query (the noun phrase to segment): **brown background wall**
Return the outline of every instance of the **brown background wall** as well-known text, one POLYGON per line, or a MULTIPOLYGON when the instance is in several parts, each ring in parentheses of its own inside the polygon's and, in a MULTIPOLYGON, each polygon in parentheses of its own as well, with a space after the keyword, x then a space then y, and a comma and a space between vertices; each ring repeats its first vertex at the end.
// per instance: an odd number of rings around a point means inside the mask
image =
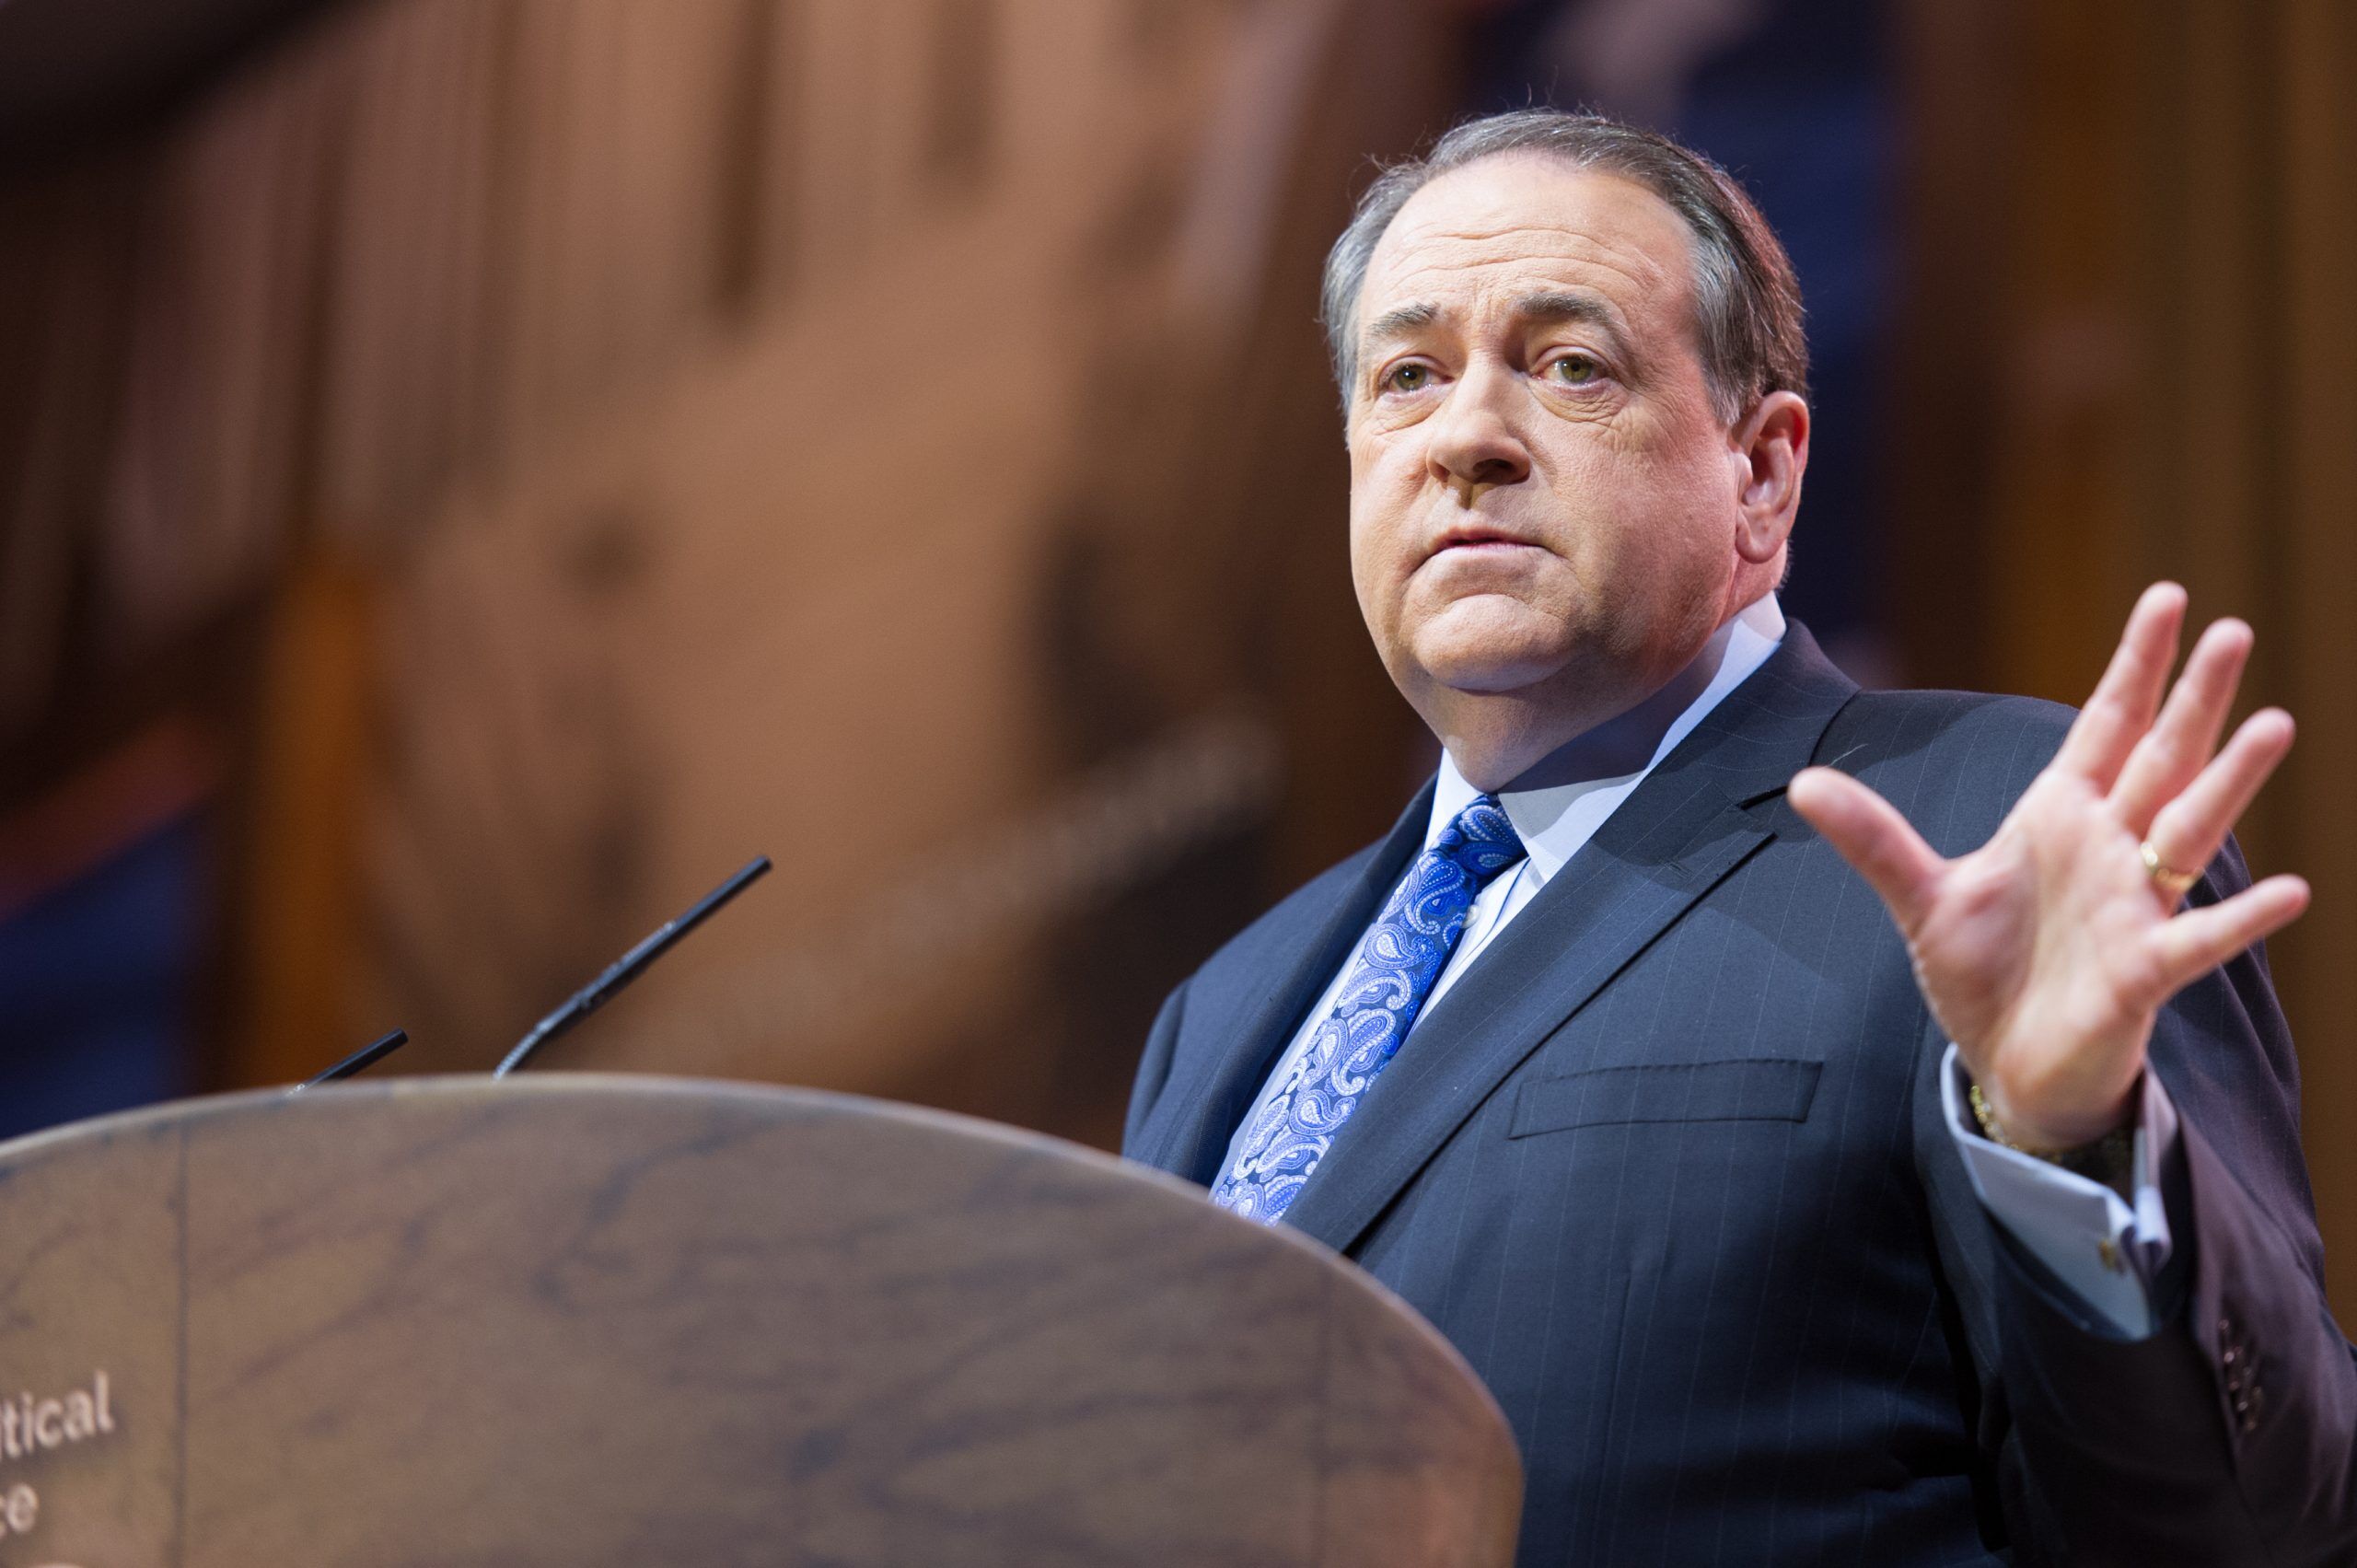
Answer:
MULTIPOLYGON (((1382 827, 1431 755, 1363 644, 1341 560, 1342 459, 1311 314, 1317 262, 1371 156, 1404 152, 1453 112, 1472 6, 1418 0, 351 0, 310 18, 170 110, 0 174, 0 908, 22 901, 145 819, 209 801, 218 860, 201 1084, 296 1077, 395 1022, 412 1029, 409 1070, 484 1066, 543 1009, 757 850, 775 874, 550 1061, 823 1084, 953 1105, 1103 1143, 1160 991, 1268 900, 1382 827)), ((1888 629, 1914 680, 2082 696, 2138 584, 2166 573, 2261 632, 2251 694, 2301 715, 2302 746, 2247 833, 2255 863, 2308 872, 2318 904, 2275 952, 2308 1073, 2309 1148, 2341 1301, 2357 1293, 2357 1086, 2342 952, 2357 935, 2357 836, 2340 803, 2357 740, 2349 698, 2357 323, 2349 302, 2357 22, 2336 0, 1910 0, 1895 7, 1908 260, 1894 340, 1888 629)))
POLYGON ((2286 705, 2302 726, 2294 753, 2241 830, 2255 869, 2302 871, 2316 889, 2311 912, 2270 946, 2279 989, 2299 1041, 2305 1088, 2305 1149, 2318 1192, 2336 1300, 2357 1301, 2357 824, 2343 807, 2357 757, 2357 321, 2351 256, 2357 255, 2357 10, 2326 0, 1978 6, 1920 0, 1909 8, 1907 77, 1919 136, 1910 192, 1914 260, 1900 381, 1908 404, 1895 501, 1910 663, 1922 680, 2080 700, 2091 687, 2138 587, 2165 575, 2189 586, 2197 620, 2240 614, 2259 634, 2243 706, 2286 705))
POLYGON ((39 368, 5 423, 23 475, 10 537, 5 715, 57 774, 180 709, 196 708, 228 765, 226 894, 211 1081, 283 1081, 395 1022, 412 1031, 407 1070, 475 1068, 613 955, 757 851, 778 873, 563 1050, 568 1064, 748 1075, 911 1096, 1107 1142, 1157 993, 1270 897, 1381 828, 1421 768, 1417 741, 1359 633, 1340 552, 1343 468, 1310 308, 1318 262, 1368 153, 1402 151, 1446 112, 1446 19, 1424 4, 1191 5, 729 0, 383 0, 332 8, 157 133, 11 191, 0 247, 25 287, 2 309, 39 368))

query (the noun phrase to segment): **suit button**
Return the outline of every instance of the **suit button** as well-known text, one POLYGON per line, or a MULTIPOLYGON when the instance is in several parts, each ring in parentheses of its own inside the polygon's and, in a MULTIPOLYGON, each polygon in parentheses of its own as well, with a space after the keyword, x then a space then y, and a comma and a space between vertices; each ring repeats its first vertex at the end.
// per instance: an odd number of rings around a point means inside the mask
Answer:
POLYGON ((2232 1404, 2239 1432, 2247 1436, 2254 1433, 2259 1424, 2264 1411, 2265 1399, 2264 1388, 2254 1380, 2246 1387, 2238 1383, 2231 1386, 2232 1404))

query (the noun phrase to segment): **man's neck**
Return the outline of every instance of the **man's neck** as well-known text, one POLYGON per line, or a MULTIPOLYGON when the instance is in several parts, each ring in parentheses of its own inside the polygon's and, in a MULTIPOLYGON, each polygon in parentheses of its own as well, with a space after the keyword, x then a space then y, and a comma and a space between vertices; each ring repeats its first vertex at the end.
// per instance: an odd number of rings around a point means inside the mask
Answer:
POLYGON ((1586 730, 1550 751, 1503 786, 1499 793, 1516 793, 1633 774, 1654 761, 1670 729, 1712 686, 1725 664, 1738 625, 1772 645, 1782 638, 1785 622, 1773 592, 1763 596, 1723 622, 1691 660, 1654 692, 1625 712, 1586 730))

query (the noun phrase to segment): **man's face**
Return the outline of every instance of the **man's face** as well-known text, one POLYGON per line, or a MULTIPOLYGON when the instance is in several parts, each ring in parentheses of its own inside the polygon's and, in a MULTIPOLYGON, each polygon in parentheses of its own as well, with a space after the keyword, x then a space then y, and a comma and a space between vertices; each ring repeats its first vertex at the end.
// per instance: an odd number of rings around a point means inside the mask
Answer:
POLYGON ((1593 724, 1624 710, 1678 672, 1728 614, 1748 463, 1716 412, 1697 350, 1689 232, 1668 205, 1636 183, 1538 155, 1511 153, 1436 178, 1408 201, 1376 249, 1359 304, 1359 359, 1349 413, 1352 567, 1363 613, 1392 678, 1447 742, 1449 707, 1465 694, 1521 693, 1539 710, 1569 703, 1593 724))

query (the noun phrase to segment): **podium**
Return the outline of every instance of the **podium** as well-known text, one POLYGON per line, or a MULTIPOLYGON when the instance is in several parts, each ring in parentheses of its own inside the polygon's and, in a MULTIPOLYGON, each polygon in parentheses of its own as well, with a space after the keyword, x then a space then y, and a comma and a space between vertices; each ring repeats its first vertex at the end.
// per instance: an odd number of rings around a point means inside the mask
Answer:
POLYGON ((951 1565, 1504 1568, 1511 1560, 1522 1480, 1510 1434, 1492 1400, 1438 1334, 1352 1265, 1306 1239, 1226 1215, 1190 1186, 1074 1145, 971 1120, 843 1096, 642 1077, 546 1074, 520 1079, 421 1078, 180 1102, 0 1144, 0 1563, 11 1568, 479 1568, 600 1564, 946 1568, 951 1565))

